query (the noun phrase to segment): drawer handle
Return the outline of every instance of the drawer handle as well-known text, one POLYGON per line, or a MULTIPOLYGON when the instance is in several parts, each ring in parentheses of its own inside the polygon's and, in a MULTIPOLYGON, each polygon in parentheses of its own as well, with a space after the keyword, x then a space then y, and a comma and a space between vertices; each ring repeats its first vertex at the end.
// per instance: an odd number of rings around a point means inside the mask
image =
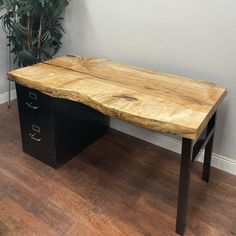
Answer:
POLYGON ((37 142, 41 142, 42 140, 42 138, 36 138, 36 135, 38 134, 33 134, 29 133, 30 138, 35 141, 37 142))
POLYGON ((36 110, 40 107, 37 106, 33 106, 32 103, 33 102, 26 102, 26 105, 30 108, 34 110, 36 110))

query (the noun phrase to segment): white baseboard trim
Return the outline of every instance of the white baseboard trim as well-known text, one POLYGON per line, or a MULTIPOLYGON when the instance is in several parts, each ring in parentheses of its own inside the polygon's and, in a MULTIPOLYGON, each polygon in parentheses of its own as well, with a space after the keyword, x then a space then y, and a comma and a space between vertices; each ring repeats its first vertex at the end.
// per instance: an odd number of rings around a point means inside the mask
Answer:
MULTIPOLYGON (((178 153, 182 152, 181 151, 181 141, 179 138, 179 140, 168 135, 159 134, 156 132, 151 131, 135 126, 131 124, 114 119, 111 119, 111 128, 118 130, 122 132, 138 138, 148 142, 178 153)), ((216 168, 232 174, 236 175, 236 160, 227 157, 214 153, 212 155, 212 161, 211 165, 216 168)), ((203 162, 203 156, 204 152, 201 152, 198 161, 203 162)))
MULTIPOLYGON (((5 92, 5 93, 0 94, 0 104, 2 104, 8 102, 9 92, 5 92)), ((16 98, 16 90, 14 89, 15 90, 11 90, 11 100, 17 99, 16 98)))
MULTIPOLYGON (((148 142, 159 146, 175 152, 180 153, 181 151, 181 140, 179 140, 170 136, 159 134, 156 132, 151 131, 120 121, 115 119, 111 119, 111 128, 118 130, 125 133, 143 140, 148 142)), ((221 155, 214 153, 213 152, 212 159, 212 166, 232 174, 236 175, 236 160, 221 155)), ((7 92, 0 94, 0 104, 2 104, 8 102, 8 92, 7 92)), ((11 90, 11 100, 16 99, 16 90, 14 89, 15 90, 11 90)), ((203 152, 199 155, 198 161, 202 162, 203 160, 203 152)))

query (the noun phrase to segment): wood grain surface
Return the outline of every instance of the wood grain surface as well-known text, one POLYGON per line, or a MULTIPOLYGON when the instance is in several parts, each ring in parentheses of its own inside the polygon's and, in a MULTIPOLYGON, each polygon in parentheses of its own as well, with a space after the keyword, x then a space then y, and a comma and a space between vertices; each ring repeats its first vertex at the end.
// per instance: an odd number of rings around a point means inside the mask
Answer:
POLYGON ((102 58, 94 58, 78 56, 66 56, 42 63, 13 71, 8 73, 9 79, 26 86, 32 88, 39 90, 46 94, 54 97, 63 98, 83 103, 101 112, 106 115, 124 120, 143 127, 157 131, 171 133, 183 137, 194 139, 198 138, 211 116, 227 93, 226 89, 209 82, 194 80, 182 77, 156 72, 149 70, 121 64, 102 58))

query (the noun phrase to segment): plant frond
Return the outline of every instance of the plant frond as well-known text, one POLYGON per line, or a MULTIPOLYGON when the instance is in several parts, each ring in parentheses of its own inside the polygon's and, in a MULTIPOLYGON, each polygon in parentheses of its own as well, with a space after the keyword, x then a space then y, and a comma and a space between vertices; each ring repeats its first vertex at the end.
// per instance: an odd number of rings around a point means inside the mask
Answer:
POLYGON ((11 51, 15 56, 14 63, 18 62, 18 66, 27 66, 44 60, 51 59, 57 52, 62 45, 61 40, 64 33, 64 30, 62 26, 64 12, 70 1, 71 0, 0 0, 0 18, 3 28, 7 35, 8 42, 7 46, 11 46, 11 51))

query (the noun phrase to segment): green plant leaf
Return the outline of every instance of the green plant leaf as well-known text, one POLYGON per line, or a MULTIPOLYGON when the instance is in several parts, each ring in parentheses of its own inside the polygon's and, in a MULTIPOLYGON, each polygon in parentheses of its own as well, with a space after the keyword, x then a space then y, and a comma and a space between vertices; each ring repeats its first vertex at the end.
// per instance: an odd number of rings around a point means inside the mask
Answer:
POLYGON ((26 66, 45 60, 52 58, 57 52, 61 46, 61 39, 64 33, 64 30, 62 26, 63 20, 63 14, 67 5, 69 4, 69 0, 0 0, 0 19, 2 23, 2 26, 7 35, 8 42, 7 46, 11 46, 11 53, 15 55, 14 63, 18 62, 18 66, 26 66))

